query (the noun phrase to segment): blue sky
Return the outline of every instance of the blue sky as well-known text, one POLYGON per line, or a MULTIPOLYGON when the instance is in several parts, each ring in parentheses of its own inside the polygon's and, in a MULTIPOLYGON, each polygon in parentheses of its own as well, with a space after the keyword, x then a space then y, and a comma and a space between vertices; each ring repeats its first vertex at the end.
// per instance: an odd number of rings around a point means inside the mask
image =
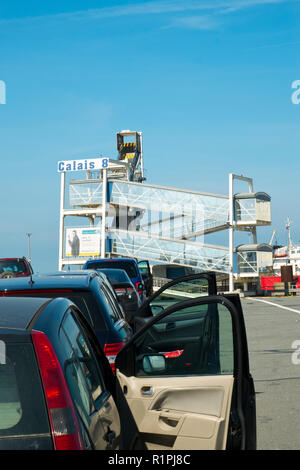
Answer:
POLYGON ((259 241, 267 242, 276 228, 278 242, 287 242, 285 222, 288 215, 292 221, 292 238, 300 242, 299 192, 300 172, 299 166, 300 106, 291 103, 292 82, 300 78, 300 0, 263 0, 91 1, 1 1, 0 8, 0 79, 6 82, 6 105, 0 105, 0 136, 2 202, 1 206, 0 257, 27 255, 27 232, 31 233, 32 260, 35 269, 41 271, 56 269, 58 261, 59 193, 60 180, 56 168, 58 161, 102 155, 116 157, 115 133, 123 128, 143 131, 145 168, 148 182, 181 188, 224 194, 228 194, 228 174, 232 172, 254 177, 254 190, 268 192, 272 198, 272 226, 259 231, 259 241))

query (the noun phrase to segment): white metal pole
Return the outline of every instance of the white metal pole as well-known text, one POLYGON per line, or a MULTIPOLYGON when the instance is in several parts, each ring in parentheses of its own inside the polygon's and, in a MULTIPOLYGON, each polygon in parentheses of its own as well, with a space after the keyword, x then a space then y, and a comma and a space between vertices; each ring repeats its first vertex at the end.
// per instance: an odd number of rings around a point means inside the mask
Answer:
POLYGON ((139 134, 140 138, 140 156, 141 170, 142 178, 144 178, 144 172, 143 155, 143 147, 142 132, 137 133, 139 134))
POLYGON ((102 205, 101 236, 101 248, 100 252, 101 254, 101 258, 105 258, 105 254, 106 234, 106 211, 107 191, 107 170, 103 168, 102 173, 102 205))
POLYGON ((31 247, 30 238, 32 234, 31 233, 27 233, 28 239, 28 260, 30 264, 31 262, 31 247))
POLYGON ((233 191, 233 182, 234 178, 233 174, 229 174, 229 292, 233 292, 234 288, 233 269, 233 261, 234 239, 234 230, 233 226, 234 218, 233 209, 234 211, 233 202, 234 204, 233 191))
POLYGON ((61 172, 61 178, 60 199, 60 218, 59 239, 59 263, 58 267, 59 271, 61 271, 63 266, 63 256, 64 234, 64 214, 65 192, 65 172, 61 172))

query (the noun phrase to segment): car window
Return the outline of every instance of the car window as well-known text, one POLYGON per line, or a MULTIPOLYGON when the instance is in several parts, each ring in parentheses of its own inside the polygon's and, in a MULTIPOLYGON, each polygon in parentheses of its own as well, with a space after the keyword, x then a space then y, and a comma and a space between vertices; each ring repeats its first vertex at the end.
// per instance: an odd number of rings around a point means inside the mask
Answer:
POLYGON ((179 309, 168 315, 150 327, 138 340, 136 344, 136 376, 159 375, 172 375, 176 376, 187 375, 233 374, 233 339, 231 313, 226 306, 216 302, 217 303, 206 303, 179 309), (155 367, 151 368, 151 361, 162 361, 160 355, 164 357, 165 365, 161 362, 161 371, 157 370, 155 367))
POLYGON ((102 272, 107 276, 110 281, 127 282, 131 282, 127 274, 124 270, 106 269, 101 269, 101 273, 102 272))
MULTIPOLYGON (((64 289, 56 289, 52 292, 47 292, 47 298, 53 298, 62 297, 70 299, 79 309, 84 315, 88 322, 99 330, 103 330, 107 329, 104 317, 100 312, 94 297, 93 292, 86 290, 74 290, 70 292, 64 292, 64 289)), ((45 293, 36 290, 28 292, 28 295, 35 297, 44 297, 45 293)))
POLYGON ((134 264, 134 263, 126 261, 127 262, 117 261, 105 261, 101 262, 94 262, 88 263, 87 269, 121 269, 125 270, 130 278, 134 278, 138 276, 137 270, 134 264))
POLYGON ((207 279, 202 277, 194 279, 184 279, 172 285, 164 290, 158 295, 154 297, 150 304, 151 310, 154 315, 161 313, 162 310, 167 308, 180 301, 192 299, 194 298, 208 295, 209 288, 209 284, 207 279))
POLYGON ((91 416, 97 409, 96 402, 104 391, 104 383, 91 346, 82 327, 78 324, 71 309, 65 315, 60 331, 60 337, 65 353, 65 358, 63 364, 63 368, 68 386, 73 400, 80 416, 85 424, 89 427, 91 416))
POLYGON ((118 300, 113 286, 111 282, 105 282, 105 280, 102 284, 102 286, 105 286, 105 288, 108 293, 110 299, 112 299, 112 302, 114 306, 118 305, 118 300))
POLYGON ((125 320, 124 314, 121 310, 118 305, 118 301, 115 293, 112 293, 110 289, 104 283, 99 286, 103 295, 103 299, 105 299, 106 304, 108 307, 112 321, 113 321, 117 330, 123 341, 125 341, 128 336, 128 324, 125 320))
POLYGON ((119 309, 116 307, 115 302, 105 285, 99 282, 100 286, 100 290, 102 294, 102 297, 106 307, 108 313, 113 322, 114 323, 115 323, 121 319, 119 318, 121 318, 119 309))
POLYGON ((140 261, 138 264, 139 269, 142 274, 149 274, 149 266, 147 262, 145 261, 140 261))
POLYGON ((44 401, 43 391, 33 348, 32 344, 12 343, 6 343, 5 362, 1 360, 0 367, 0 438, 34 435, 49 433, 48 415, 44 401))
POLYGON ((89 292, 84 292, 86 293, 78 292, 80 293, 75 293, 68 295, 68 297, 73 303, 77 305, 80 310, 85 316, 91 325, 92 326, 94 326, 94 322, 92 314, 93 306, 92 294, 89 292))
POLYGON ((21 260, 15 259, 17 260, 6 260, 0 261, 0 273, 4 273, 5 272, 10 271, 14 273, 23 273, 27 272, 27 270, 25 262, 21 260))

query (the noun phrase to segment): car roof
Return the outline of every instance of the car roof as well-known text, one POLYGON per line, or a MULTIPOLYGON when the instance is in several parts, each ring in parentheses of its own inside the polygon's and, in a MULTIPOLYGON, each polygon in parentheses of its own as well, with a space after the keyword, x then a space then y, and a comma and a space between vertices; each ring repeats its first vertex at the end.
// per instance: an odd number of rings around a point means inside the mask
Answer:
POLYGON ((90 271, 87 273, 82 273, 82 275, 72 275, 65 273, 34 274, 30 277, 19 277, 7 279, 0 279, 0 292, 6 290, 8 291, 13 290, 48 289, 71 288, 86 289, 90 286, 90 281, 96 276, 100 277, 105 280, 104 275, 95 271, 90 271))
POLYGON ((36 297, 0 297, 0 328, 13 329, 26 329, 32 319, 40 309, 55 299, 36 297))
POLYGON ((99 258, 97 259, 92 259, 88 260, 85 264, 95 262, 132 262, 137 263, 137 261, 133 258, 99 258))
POLYGON ((119 268, 121 269, 113 268, 98 268, 97 271, 100 271, 102 273, 120 273, 125 274, 128 278, 128 275, 126 271, 126 270, 119 268))
POLYGON ((51 276, 76 276, 80 275, 82 276, 86 276, 89 274, 93 273, 98 270, 92 269, 82 269, 84 270, 80 270, 62 271, 57 271, 45 273, 36 273, 36 275, 40 277, 51 276))
POLYGON ((106 272, 104 271, 111 272, 122 272, 126 273, 126 270, 125 270, 121 268, 97 268, 97 272, 99 270, 101 272, 106 272))

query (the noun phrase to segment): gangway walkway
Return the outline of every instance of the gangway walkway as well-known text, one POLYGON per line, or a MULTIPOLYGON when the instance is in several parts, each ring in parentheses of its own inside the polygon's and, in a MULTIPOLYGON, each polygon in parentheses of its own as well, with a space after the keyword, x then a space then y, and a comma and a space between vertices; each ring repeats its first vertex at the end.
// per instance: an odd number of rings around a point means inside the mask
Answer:
MULTIPOLYGON (((108 203, 118 207, 128 207, 141 210, 169 214, 165 219, 154 220, 153 216, 150 222, 144 225, 145 231, 153 233, 153 226, 161 223, 166 227, 174 221, 179 220, 177 227, 177 237, 175 233, 173 238, 189 238, 221 230, 228 227, 229 208, 228 207, 228 196, 218 195, 178 189, 161 186, 114 180, 108 181, 108 203), (186 223, 187 231, 182 233, 178 233, 178 225, 182 228, 186 223)), ((70 181, 70 203, 73 208, 91 207, 98 207, 102 200, 103 183, 98 180, 81 180, 79 181, 70 181)), ((176 223, 174 223, 174 229, 176 229, 176 223)))
POLYGON ((229 254, 227 247, 212 245, 198 242, 183 240, 178 240, 152 235, 152 236, 136 231, 115 230, 108 230, 112 242, 111 249, 111 254, 129 257, 134 257, 140 259, 144 258, 149 260, 154 261, 185 266, 202 270, 212 270, 218 272, 228 272, 229 254))
MULTIPOLYGON (((110 217, 107 221, 106 231, 108 251, 115 256, 132 256, 138 258, 144 258, 154 261, 182 265, 194 268, 224 272, 228 272, 228 248, 223 246, 217 246, 203 242, 204 236, 209 233, 225 229, 228 225, 228 196, 203 193, 141 183, 113 180, 108 180, 107 185, 107 213, 110 217)), ((98 209, 98 216, 102 212, 103 181, 91 180, 85 180, 69 181, 69 195, 72 214, 74 210, 91 211, 98 209)))

